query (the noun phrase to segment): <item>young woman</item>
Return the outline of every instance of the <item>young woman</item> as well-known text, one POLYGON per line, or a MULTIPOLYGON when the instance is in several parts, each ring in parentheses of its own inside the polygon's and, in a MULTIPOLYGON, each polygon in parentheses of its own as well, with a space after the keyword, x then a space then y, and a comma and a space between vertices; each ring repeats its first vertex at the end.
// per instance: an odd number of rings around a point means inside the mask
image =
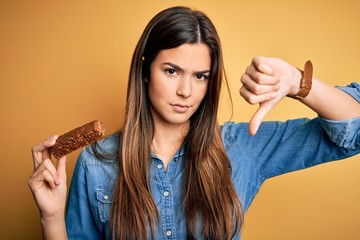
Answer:
POLYGON ((182 7, 173 7, 160 12, 149 22, 140 39, 133 55, 128 84, 125 121, 121 132, 110 135, 91 147, 87 147, 80 155, 72 178, 65 221, 66 187, 65 157, 58 160, 55 167, 51 162, 48 150, 56 141, 56 136, 51 137, 33 148, 34 171, 29 184, 40 211, 44 239, 240 239, 240 231, 244 215, 259 189, 267 178, 337 159, 343 159, 360 152, 360 106, 360 86, 356 83, 340 89, 331 87, 313 77, 311 90, 305 98, 298 100, 318 113, 319 118, 290 120, 285 122, 265 122, 260 125, 262 119, 271 108, 284 97, 298 95, 302 72, 281 59, 256 57, 241 78, 243 85, 239 93, 251 104, 259 103, 260 107, 249 124, 228 122, 222 125, 217 122, 217 113, 222 82, 225 78, 220 41, 215 28, 207 16, 201 12, 182 7))

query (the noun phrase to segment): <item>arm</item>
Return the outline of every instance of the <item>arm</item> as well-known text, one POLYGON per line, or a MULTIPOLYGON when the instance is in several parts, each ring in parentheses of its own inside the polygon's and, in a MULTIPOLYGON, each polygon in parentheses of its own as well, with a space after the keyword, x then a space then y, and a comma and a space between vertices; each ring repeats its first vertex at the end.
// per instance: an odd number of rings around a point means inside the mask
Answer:
MULTIPOLYGON (((243 85, 240 90, 240 94, 247 101, 252 104, 260 104, 259 108, 250 121, 249 130, 251 136, 255 134, 262 120, 269 111, 282 99, 286 96, 296 94, 299 88, 301 75, 299 71, 295 67, 280 59, 275 58, 255 57, 241 79, 243 85)), ((334 87, 328 85, 313 77, 313 86, 308 96, 300 101, 318 113, 319 116, 332 120, 346 120, 360 116, 360 105, 354 98, 342 91, 334 87)))
MULTIPOLYGON (((346 121, 325 123, 327 127, 331 127, 330 136, 323 126, 322 118, 316 118, 312 119, 300 118, 283 122, 275 121, 267 121, 262 124, 255 136, 250 136, 247 132, 247 124, 243 123, 227 123, 222 127, 223 140, 225 148, 232 162, 233 178, 239 180, 248 178, 259 186, 264 181, 269 178, 290 172, 299 170, 336 160, 342 160, 360 153, 360 137, 358 133, 355 137, 352 133, 343 135, 342 132, 348 128, 346 121), (255 169, 257 170, 244 178, 242 172, 246 169, 255 169), (253 168, 246 167, 251 163, 253 168)), ((360 121, 354 121, 354 125, 350 124, 351 131, 359 132, 360 128, 360 121)))
POLYGON ((308 96, 304 100, 299 100, 319 114, 318 115, 324 118, 332 120, 346 120, 354 118, 360 116, 360 104, 356 100, 346 93, 334 87, 330 86, 323 82, 322 82, 315 78, 313 78, 313 85, 311 90, 308 96))
POLYGON ((56 143, 57 136, 54 136, 47 139, 42 143, 32 148, 32 153, 34 164, 34 171, 29 181, 29 186, 33 194, 36 203, 40 211, 41 223, 43 235, 43 239, 67 239, 64 216, 66 200, 66 193, 67 189, 66 182, 66 171, 65 169, 66 157, 62 157, 57 161, 56 168, 50 160, 50 155, 48 149, 56 143))

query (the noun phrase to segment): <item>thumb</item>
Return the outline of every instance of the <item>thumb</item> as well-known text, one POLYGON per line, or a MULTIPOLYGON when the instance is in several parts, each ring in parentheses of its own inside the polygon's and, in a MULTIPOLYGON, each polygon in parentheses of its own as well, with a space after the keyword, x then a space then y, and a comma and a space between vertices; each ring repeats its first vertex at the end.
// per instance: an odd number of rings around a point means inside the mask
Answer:
POLYGON ((266 115, 269 113, 274 106, 273 102, 271 101, 267 101, 260 104, 258 109, 252 117, 250 121, 248 130, 251 136, 254 136, 256 133, 261 124, 261 123, 266 115))
POLYGON ((64 156, 62 157, 57 160, 57 164, 56 166, 58 173, 62 178, 66 178, 66 156, 64 156))

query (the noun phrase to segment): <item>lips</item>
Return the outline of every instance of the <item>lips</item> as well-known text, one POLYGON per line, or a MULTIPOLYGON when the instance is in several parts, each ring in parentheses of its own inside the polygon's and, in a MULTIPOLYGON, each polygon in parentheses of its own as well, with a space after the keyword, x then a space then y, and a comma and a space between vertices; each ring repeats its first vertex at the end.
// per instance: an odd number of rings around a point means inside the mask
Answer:
POLYGON ((170 104, 175 112, 181 113, 185 113, 190 107, 189 105, 183 104, 170 104))

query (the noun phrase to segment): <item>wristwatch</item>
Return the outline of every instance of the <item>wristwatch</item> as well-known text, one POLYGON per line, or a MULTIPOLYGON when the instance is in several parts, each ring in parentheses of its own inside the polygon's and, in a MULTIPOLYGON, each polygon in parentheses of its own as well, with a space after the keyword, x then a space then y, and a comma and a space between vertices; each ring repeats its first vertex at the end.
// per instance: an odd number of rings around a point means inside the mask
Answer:
POLYGON ((287 95, 290 97, 296 99, 304 99, 309 93, 311 89, 312 85, 313 66, 311 61, 309 60, 307 61, 306 61, 304 66, 304 70, 302 70, 298 68, 302 76, 300 82, 300 87, 298 92, 294 95, 287 95))

